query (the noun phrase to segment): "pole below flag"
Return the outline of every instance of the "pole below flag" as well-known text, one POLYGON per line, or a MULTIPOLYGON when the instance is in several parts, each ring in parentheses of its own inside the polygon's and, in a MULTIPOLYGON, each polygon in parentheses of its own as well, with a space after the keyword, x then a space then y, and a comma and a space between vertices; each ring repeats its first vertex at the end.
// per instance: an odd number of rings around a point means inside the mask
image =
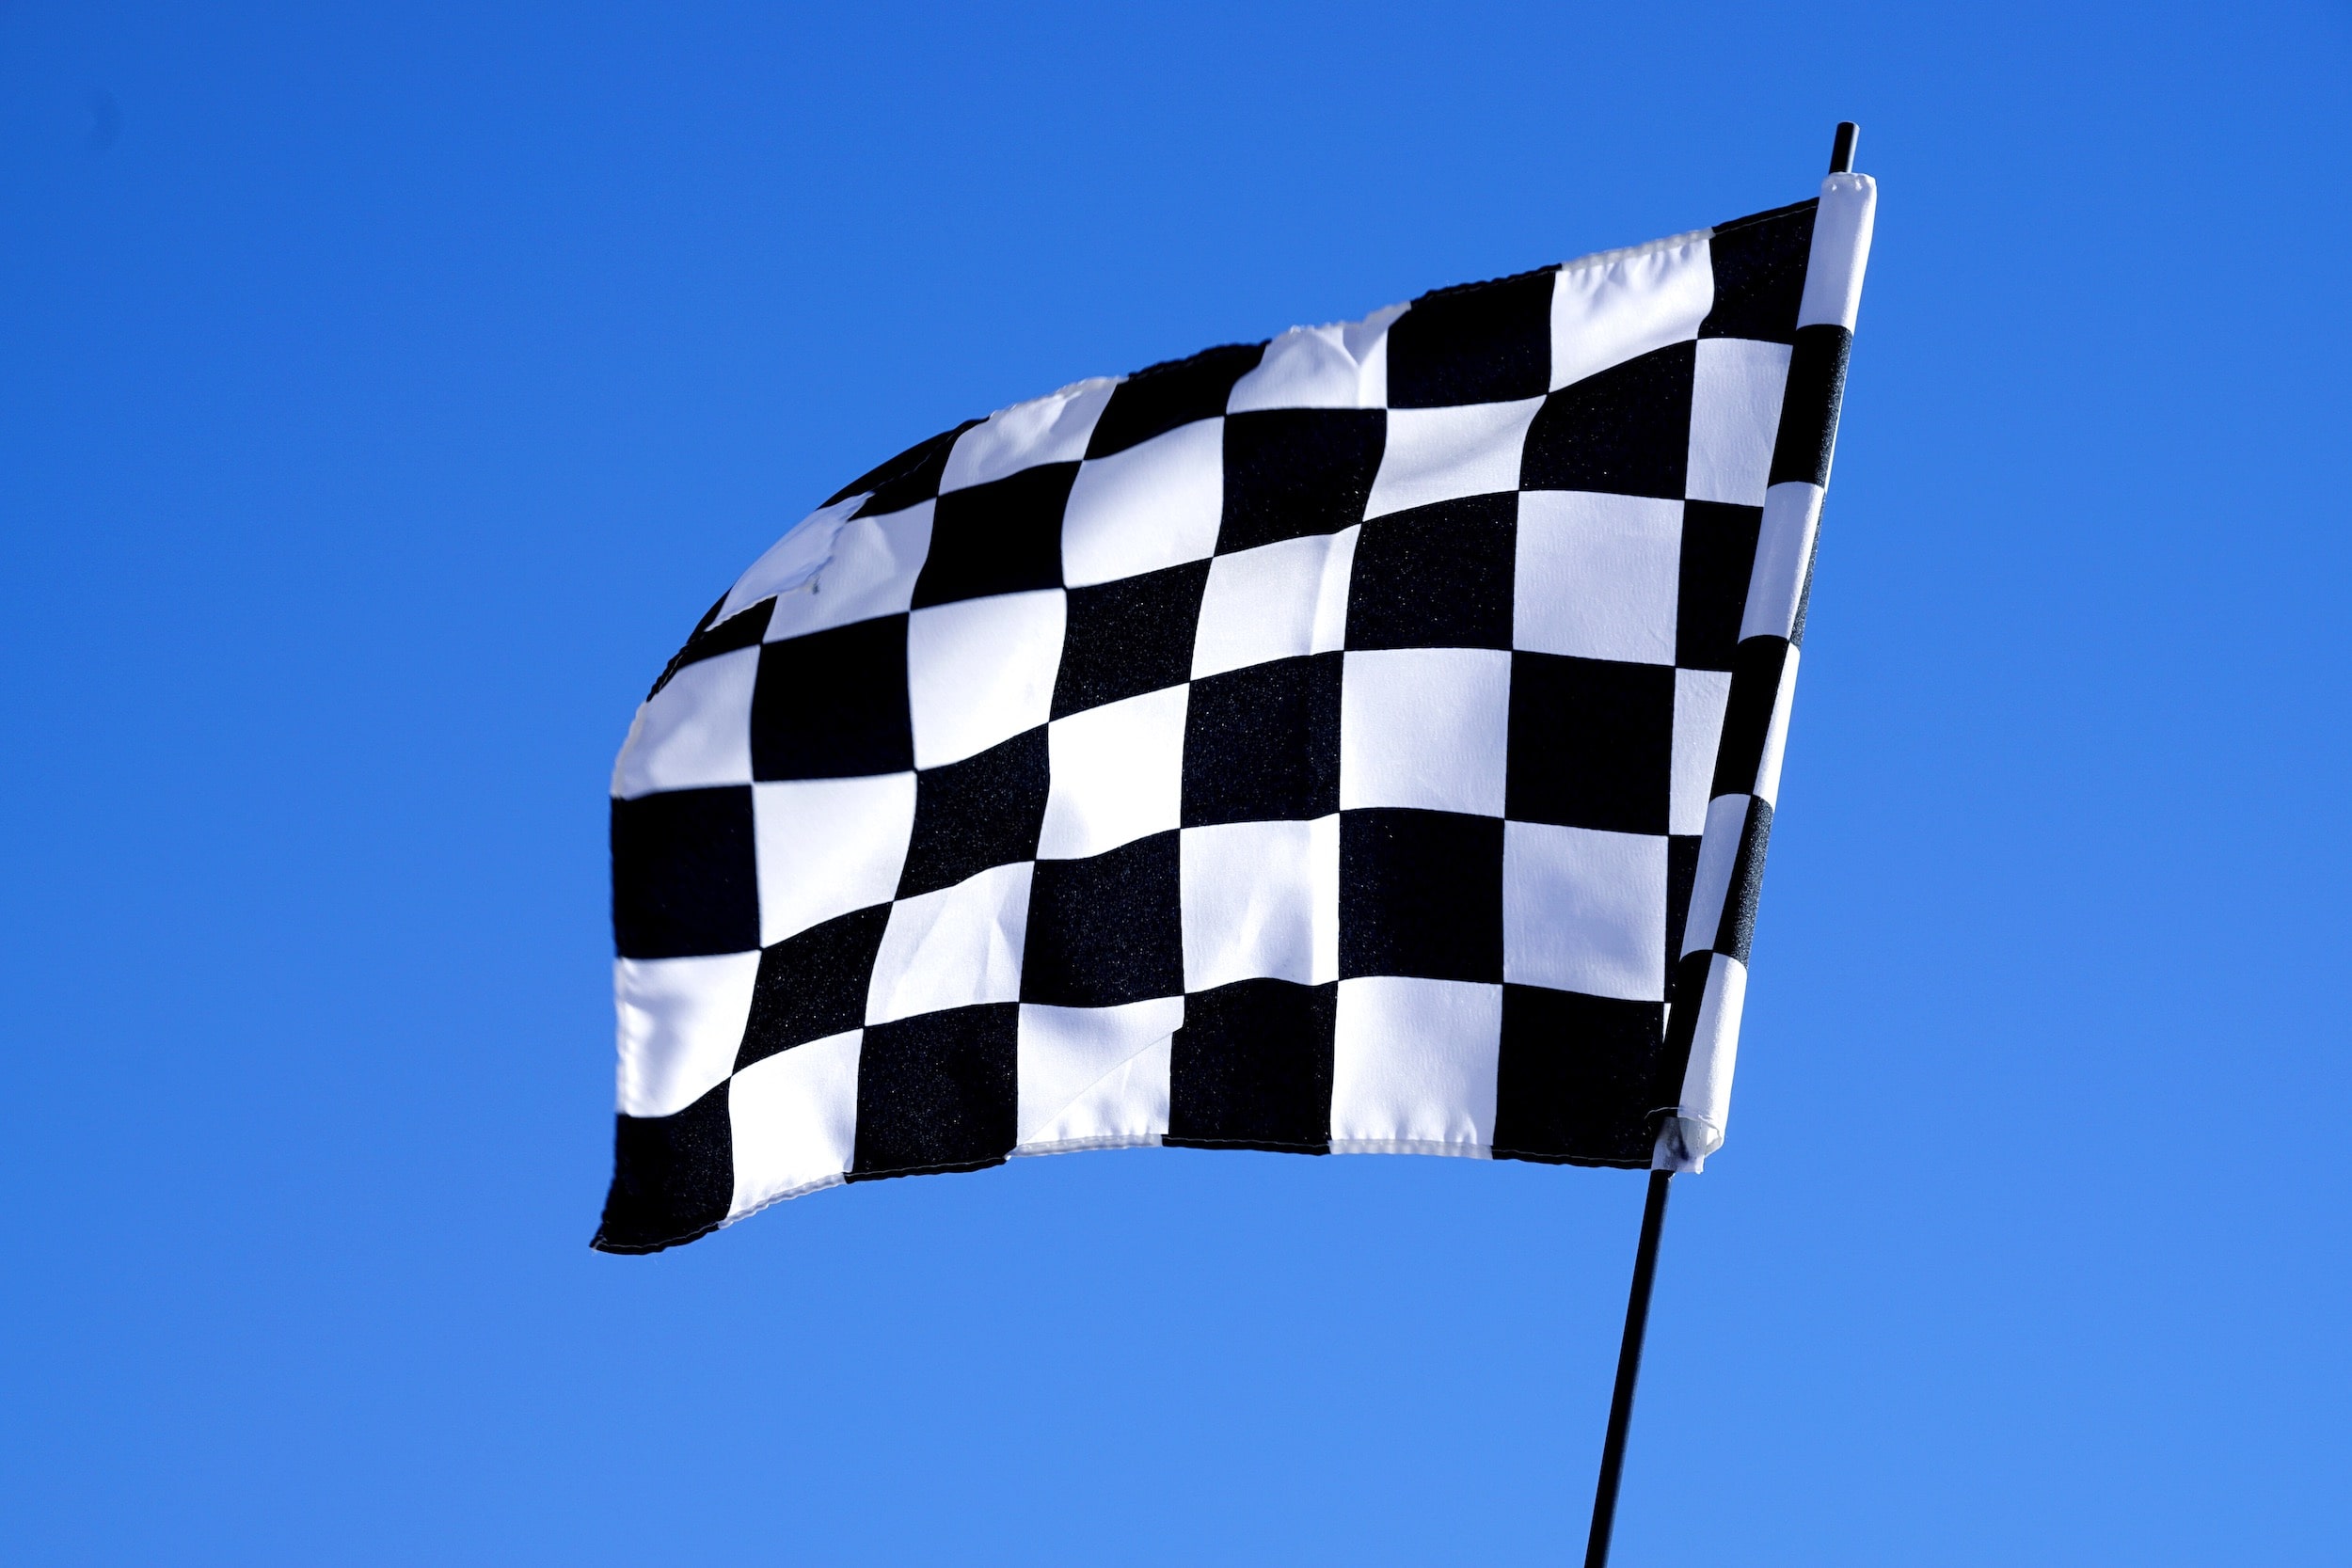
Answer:
POLYGON ((1606 1568, 1624 1455, 1640 1364, 1659 1246, 1673 1171, 1661 1169, 1650 1173, 1588 1542, 1585 1568, 1606 1568))

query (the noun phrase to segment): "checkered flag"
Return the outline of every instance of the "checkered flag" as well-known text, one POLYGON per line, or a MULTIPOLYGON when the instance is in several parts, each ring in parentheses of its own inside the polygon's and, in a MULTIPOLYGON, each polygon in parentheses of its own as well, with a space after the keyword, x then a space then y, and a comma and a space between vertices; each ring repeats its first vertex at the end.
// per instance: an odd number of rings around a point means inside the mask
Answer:
POLYGON ((787 533, 708 612, 639 709, 612 781, 619 1102, 615 1174, 596 1246, 642 1253, 693 1239, 771 1202, 845 1180, 979 1168, 1019 1154, 1155 1144, 1312 1152, 1418 1152, 1691 1171, 1722 1142, 1753 924, 1804 626, 1807 584, 1875 197, 1867 176, 1833 174, 1818 199, 1624 251, 1431 294, 1365 318, 1073 386, 931 438, 858 480, 787 533))

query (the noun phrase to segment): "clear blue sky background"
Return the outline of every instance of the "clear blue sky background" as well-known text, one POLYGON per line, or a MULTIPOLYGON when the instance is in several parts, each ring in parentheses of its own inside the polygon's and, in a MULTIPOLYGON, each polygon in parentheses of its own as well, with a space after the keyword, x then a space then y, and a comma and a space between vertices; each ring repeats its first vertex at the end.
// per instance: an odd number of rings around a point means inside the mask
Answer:
POLYGON ((660 1259, 592 1256, 612 1114, 604 790, 633 705, 700 611, 776 533, 843 481, 938 427, 1063 383, 1806 198, 1845 117, 1883 193, 1726 1152, 1677 1192, 1619 1535, 1621 1564, 2342 1563, 2352 1530, 2345 1003, 2352 11, 2342 5, 1082 7, 139 7, 17 2, 0 12, 0 1556, 13 1562, 1078 1563, 1569 1561, 1580 1549, 1641 1191, 1635 1175, 1430 1160, 1103 1153, 823 1195, 660 1259))

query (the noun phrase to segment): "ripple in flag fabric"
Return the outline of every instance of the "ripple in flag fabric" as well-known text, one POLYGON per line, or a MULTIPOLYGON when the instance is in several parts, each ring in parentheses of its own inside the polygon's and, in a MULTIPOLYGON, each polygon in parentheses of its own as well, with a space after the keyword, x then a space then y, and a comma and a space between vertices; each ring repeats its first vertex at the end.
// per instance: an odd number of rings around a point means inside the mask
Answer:
POLYGON ((642 1253, 689 1241, 772 1202, 846 1180, 989 1167, 1017 1154, 1146 1145, 1322 1152, 1410 1152, 1691 1171, 1722 1142, 1762 863, 1774 809, 1819 521, 1875 200, 1867 176, 1836 174, 1816 199, 1633 248, 1426 295, 1366 317, 1075 385, 930 438, 854 482, 786 533, 709 610, 641 705, 612 776, 612 835, 619 1053, 616 1167, 596 1247, 642 1253))

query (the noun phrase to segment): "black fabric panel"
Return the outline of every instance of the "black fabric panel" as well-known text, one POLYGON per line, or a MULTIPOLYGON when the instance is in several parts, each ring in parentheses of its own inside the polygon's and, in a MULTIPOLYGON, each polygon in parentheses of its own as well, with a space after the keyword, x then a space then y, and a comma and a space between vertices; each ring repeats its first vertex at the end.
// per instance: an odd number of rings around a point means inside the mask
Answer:
POLYGON ((1237 413, 1227 418, 1224 433, 1224 498, 1216 552, 1231 553, 1295 537, 1332 533, 1360 521, 1385 449, 1386 411, 1378 409, 1300 409, 1237 413))
POLYGON ((1663 959, 1665 978, 1664 999, 1670 1004, 1677 999, 1673 989, 1685 937, 1691 902, 1703 839, 1702 835, 1672 835, 1668 842, 1668 866, 1666 940, 1663 959))
POLYGON ((594 1248, 610 1253, 644 1254, 698 1239, 724 1222, 732 1204, 734 1180, 728 1085, 723 1083, 682 1111, 662 1118, 616 1117, 614 1172, 594 1248))
POLYGON ((1500 818, 1406 808, 1346 811, 1341 815, 1339 961, 1342 979, 1371 975, 1406 976, 1500 984, 1503 972, 1502 898, 1503 821, 1500 818))
POLYGON ((1349 649, 1461 648, 1509 649, 1512 641, 1518 495, 1499 494, 1449 500, 1384 516, 1363 524, 1354 554, 1345 641, 1349 649))
POLYGON ((1181 822, 1186 828, 1248 821, 1309 820, 1330 815, 1338 809, 1342 654, 1332 653, 1282 659, 1208 676, 1190 684, 1183 767, 1181 822))
POLYGON ((1771 483, 1801 482, 1825 486, 1829 473, 1852 336, 1843 325, 1807 325, 1796 333, 1769 480, 1771 483))
POLYGON ((1771 803, 1759 798, 1751 798, 1727 893, 1722 927, 1715 947, 1744 965, 1749 961, 1765 861, 1774 813, 1771 803))
POLYGON ((1684 341, 1637 356, 1551 393, 1533 420, 1523 449, 1520 489, 1588 491, 1681 499, 1686 488, 1696 345, 1684 341))
POLYGON ((1061 586, 1060 543, 1066 503, 1079 466, 1075 463, 1052 463, 1023 469, 1003 479, 946 493, 936 501, 929 553, 912 594, 913 610, 973 598, 1061 586))
POLYGON ((754 778, 771 781, 867 776, 905 771, 913 767, 912 728, 907 679, 907 616, 893 614, 763 645, 752 707, 751 735, 754 778))
POLYGON ((963 760, 918 773, 916 804, 908 853, 896 895, 903 899, 955 885, 988 868, 1032 860, 1036 854, 1048 797, 1049 767, 1046 728, 1040 726, 963 760))
POLYGON ((1778 637, 1761 636, 1746 640, 1738 647, 1709 798, 1754 792, 1772 718, 1789 655, 1789 643, 1778 637))
POLYGON ((1091 435, 1086 456, 1090 459, 1107 456, 1189 422, 1222 416, 1233 383, 1260 363, 1266 344, 1263 342, 1215 347, 1184 359, 1155 365, 1133 374, 1115 388, 1091 435))
POLYGON ((1388 402, 1391 408, 1439 407, 1540 397, 1549 389, 1550 371, 1550 315, 1557 268, 1426 293, 1391 326, 1388 339, 1388 402))
POLYGON ((890 905, 881 904, 835 917, 762 951, 747 1027, 733 1070, 739 1071, 758 1061, 797 1045, 858 1029, 863 1024, 873 964, 886 927, 890 905))
POLYGON ((723 654, 759 645, 771 617, 775 602, 772 597, 764 599, 719 624, 710 625, 710 615, 670 661, 646 695, 648 700, 662 689, 681 668, 723 654))
POLYGON ((1762 508, 1687 499, 1681 538, 1677 604, 1676 664, 1684 669, 1728 670, 1732 667, 1760 532, 1762 508))
POLYGON ((1178 833, 1172 831, 1145 837, 1099 855, 1082 859, 1039 861, 1034 869, 1024 949, 1022 997, 1025 1002, 1071 1006, 1107 1006, 1184 993, 1178 833))
POLYGON ((1065 639, 1050 713, 1055 718, 1184 683, 1189 675, 1200 607, 1210 562, 1198 561, 1103 584, 1068 590, 1065 639))
POLYGON ((1168 1146, 1238 1148, 1292 1152, 1328 1152, 1336 988, 1253 978, 1186 997, 1184 1025, 1172 1037, 1168 1146))
POLYGON ((1629 1166, 1647 1166, 1654 1144, 1652 1086, 1661 1048, 1664 1009, 1660 1004, 1610 999, 1521 985, 1506 985, 1503 993, 1493 1152, 1502 1157, 1629 1166))
POLYGON ((1006 1003, 955 1008, 866 1027, 860 1054, 855 1148, 850 1180, 936 1171, 975 1169, 1001 1163, 1016 1143, 1018 1005, 1006 1003))
POLYGON ((752 793, 748 784, 659 793, 612 803, 612 910, 616 952, 625 958, 660 958, 750 952, 759 947, 759 921, 752 793))
POLYGON ((1667 831, 1671 786, 1675 674, 1670 667, 1524 652, 1513 654, 1505 814, 1515 820, 1661 835, 1667 831))
POLYGON ((973 419, 915 445, 876 467, 828 499, 825 505, 832 506, 861 493, 873 492, 854 515, 865 516, 896 512, 934 497, 957 436, 983 421, 973 419))
POLYGON ((1819 199, 1735 220, 1715 230, 1708 245, 1715 290, 1714 305, 1699 329, 1699 336, 1739 338, 1787 343, 1792 340, 1801 305, 1819 199))

